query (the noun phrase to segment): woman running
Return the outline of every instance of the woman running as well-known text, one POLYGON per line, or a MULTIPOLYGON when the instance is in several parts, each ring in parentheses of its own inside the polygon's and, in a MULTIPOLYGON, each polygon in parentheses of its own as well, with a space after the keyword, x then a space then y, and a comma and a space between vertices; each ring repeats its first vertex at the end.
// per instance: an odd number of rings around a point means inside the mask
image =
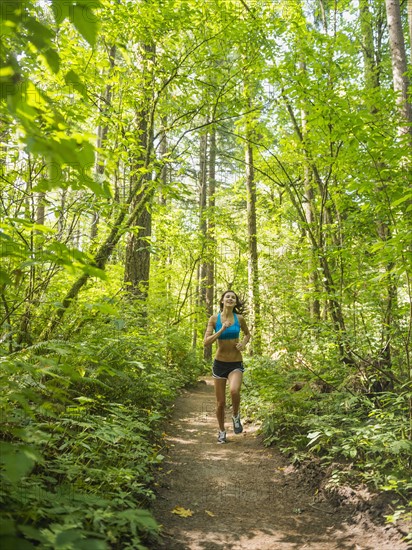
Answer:
POLYGON ((249 330, 242 315, 243 306, 235 292, 228 290, 223 293, 220 300, 220 312, 210 317, 204 339, 204 345, 207 346, 217 342, 217 349, 213 365, 213 374, 217 406, 216 413, 219 426, 218 443, 226 443, 225 416, 226 383, 229 381, 232 402, 233 414, 232 418, 234 433, 239 434, 244 430, 241 423, 239 410, 240 402, 240 392, 244 370, 241 351, 244 350, 251 337, 249 330), (239 342, 239 336, 241 329, 243 333, 243 339, 239 342))

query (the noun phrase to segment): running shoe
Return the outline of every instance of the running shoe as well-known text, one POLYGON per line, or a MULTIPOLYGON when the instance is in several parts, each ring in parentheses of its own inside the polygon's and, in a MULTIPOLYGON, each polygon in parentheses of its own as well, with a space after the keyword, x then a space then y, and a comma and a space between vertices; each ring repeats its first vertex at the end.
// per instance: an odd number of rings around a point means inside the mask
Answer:
POLYGON ((232 416, 234 433, 237 434, 241 433, 243 431, 243 427, 240 420, 240 414, 239 414, 235 417, 234 415, 233 418, 232 416))
POLYGON ((227 443, 226 436, 226 431, 219 431, 219 433, 217 441, 219 443, 227 443))

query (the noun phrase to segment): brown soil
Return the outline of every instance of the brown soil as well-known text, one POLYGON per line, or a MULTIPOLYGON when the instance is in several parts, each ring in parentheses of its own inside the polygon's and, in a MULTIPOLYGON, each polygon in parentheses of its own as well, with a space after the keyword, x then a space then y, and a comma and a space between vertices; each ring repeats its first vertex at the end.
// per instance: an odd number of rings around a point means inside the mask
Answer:
MULTIPOLYGON (((369 550, 405 550, 409 548, 395 528, 385 525, 383 521, 376 523, 368 512, 346 499, 345 503, 334 500, 319 500, 319 490, 308 482, 303 483, 302 477, 275 448, 265 448, 254 424, 245 424, 243 434, 236 435, 227 423, 228 442, 225 446, 216 443, 217 427, 214 413, 215 405, 212 379, 206 379, 190 392, 186 391, 177 401, 168 427, 166 439, 168 452, 157 482, 157 499, 153 507, 153 514, 162 527, 162 536, 150 546, 154 550, 330 550, 334 549, 369 550), (191 516, 183 517, 171 512, 178 506, 193 512, 191 516)), ((231 418, 228 408, 227 421, 231 418)))

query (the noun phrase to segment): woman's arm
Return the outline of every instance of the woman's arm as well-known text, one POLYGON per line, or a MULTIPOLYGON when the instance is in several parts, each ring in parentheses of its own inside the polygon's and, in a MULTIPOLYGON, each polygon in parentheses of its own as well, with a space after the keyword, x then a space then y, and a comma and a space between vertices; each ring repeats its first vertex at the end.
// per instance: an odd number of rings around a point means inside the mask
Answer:
POLYGON ((250 340, 251 336, 250 332, 244 319, 243 316, 238 315, 239 322, 244 335, 242 341, 237 343, 236 348, 240 351, 242 351, 246 346, 250 340))
POLYGON ((209 319, 206 331, 204 338, 204 347, 213 344, 217 340, 220 335, 231 323, 224 322, 220 330, 216 332, 214 332, 216 324, 217 316, 213 314, 209 319))

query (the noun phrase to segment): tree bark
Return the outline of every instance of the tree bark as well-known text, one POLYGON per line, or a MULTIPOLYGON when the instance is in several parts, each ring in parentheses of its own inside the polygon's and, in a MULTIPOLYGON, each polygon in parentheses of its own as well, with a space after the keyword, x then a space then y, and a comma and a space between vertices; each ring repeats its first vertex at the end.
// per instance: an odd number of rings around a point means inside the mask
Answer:
MULTIPOLYGON (((364 64, 365 86, 366 90, 375 91, 380 85, 378 76, 378 69, 375 61, 376 57, 374 50, 373 37, 373 22, 369 8, 369 0, 360 0, 360 18, 362 37, 363 42, 365 45, 363 49, 364 55, 364 64)), ((393 313, 397 292, 391 273, 394 266, 391 261, 385 268, 388 274, 386 281, 386 293, 384 303, 384 312, 382 322, 382 330, 381 361, 387 369, 391 369, 391 337, 393 318, 393 313)), ((391 237, 391 232, 388 218, 382 217, 380 209, 377 224, 377 230, 379 238, 384 241, 388 241, 391 237)), ((376 186, 377 196, 380 196, 385 187, 389 182, 382 181, 376 186)), ((377 113, 378 112, 375 106, 371 106, 371 113, 377 113)), ((380 162, 379 166, 382 170, 386 167, 380 162)))
MULTIPOLYGON (((149 240, 151 236, 151 214, 148 205, 138 213, 134 226, 129 234, 126 249, 126 255, 124 281, 130 294, 143 299, 147 297, 150 271, 150 244, 149 240)), ((153 143, 153 125, 151 119, 151 106, 153 93, 151 85, 152 77, 152 69, 147 68, 148 62, 152 62, 155 54, 155 46, 151 44, 142 44, 142 63, 144 68, 143 75, 144 80, 143 105, 136 114, 136 123, 139 145, 138 152, 133 155, 131 183, 133 185, 140 170, 144 170, 146 157, 152 149, 153 143)), ((141 193, 139 190, 131 206, 132 210, 140 200, 141 193)), ((147 182, 151 180, 151 173, 144 173, 142 182, 147 182)))
MULTIPOLYGON (((208 146, 208 136, 207 132, 203 132, 200 136, 199 153, 199 183, 198 187, 199 191, 199 228, 204 250, 207 252, 206 244, 208 239, 207 228, 207 168, 208 146)), ((206 314, 207 272, 207 260, 203 254, 198 271, 198 309, 201 313, 201 320, 200 325, 203 329, 205 325, 204 323, 206 314)), ((195 331, 197 332, 199 328, 196 324, 195 331)))
POLYGON ((260 355, 262 352, 262 344, 260 314, 260 301, 259 278, 257 236, 256 207, 256 187, 253 150, 252 141, 252 132, 248 120, 246 123, 246 135, 247 137, 245 153, 246 177, 247 201, 248 239, 249 256, 248 257, 248 277, 249 299, 252 315, 252 325, 254 329, 254 333, 252 349, 254 354, 260 355))
MULTIPOLYGON (((215 203, 216 181, 216 127, 212 126, 210 132, 209 161, 208 188, 208 209, 207 232, 207 251, 206 274, 206 292, 205 299, 206 313, 208 318, 213 314, 214 300, 214 287, 215 283, 214 279, 215 271, 215 250, 216 246, 215 231, 215 203)), ((210 361, 212 357, 212 346, 204 346, 204 359, 210 361)))
MULTIPOLYGON (((312 295, 309 299, 308 309, 311 319, 316 322, 320 319, 320 302, 317 296, 319 290, 318 261, 313 243, 311 247, 308 269, 309 271, 309 283, 312 295)), ((315 227, 316 223, 316 215, 315 196, 311 168, 309 163, 305 161, 304 170, 304 209, 306 222, 310 228, 315 227)), ((307 126, 307 112, 303 108, 301 112, 302 130, 302 139, 304 142, 308 133, 307 126)), ((306 72, 306 66, 303 61, 300 65, 302 72, 306 72)))
MULTIPOLYGON (((105 126, 99 125, 97 131, 97 149, 95 167, 95 173, 98 181, 101 179, 105 171, 105 164, 99 151, 104 148, 109 128, 108 121, 108 114, 111 107, 112 97, 112 84, 107 84, 104 95, 103 101, 100 102, 101 112, 106 120, 105 126)), ((92 243, 97 238, 99 219, 99 211, 94 211, 90 231, 90 239, 92 243)), ((110 76, 115 65, 116 50, 116 46, 112 44, 109 54, 109 61, 110 65, 109 76, 110 76)))
POLYGON ((399 112, 406 124, 399 128, 400 135, 409 133, 412 139, 412 110, 408 95, 409 85, 409 81, 407 75, 407 63, 405 43, 403 32, 399 0, 386 0, 386 7, 389 35, 389 40, 392 62, 393 82, 394 90, 397 95, 397 104, 399 112))
POLYGON ((159 194, 159 200, 161 204, 166 205, 166 196, 164 190, 167 186, 169 174, 169 168, 167 163, 165 160, 168 150, 168 140, 167 135, 165 129, 167 126, 167 117, 163 115, 162 120, 162 129, 160 133, 159 154, 162 165, 160 176, 161 185, 162 187, 159 194))
POLYGON ((408 22, 409 41, 410 47, 410 61, 412 64, 412 0, 408 0, 407 4, 408 22))
POLYGON ((379 68, 376 62, 374 43, 372 21, 372 15, 369 8, 369 0, 359 0, 359 14, 361 34, 361 40, 364 65, 364 71, 365 85, 366 89, 373 89, 379 87, 379 68))

